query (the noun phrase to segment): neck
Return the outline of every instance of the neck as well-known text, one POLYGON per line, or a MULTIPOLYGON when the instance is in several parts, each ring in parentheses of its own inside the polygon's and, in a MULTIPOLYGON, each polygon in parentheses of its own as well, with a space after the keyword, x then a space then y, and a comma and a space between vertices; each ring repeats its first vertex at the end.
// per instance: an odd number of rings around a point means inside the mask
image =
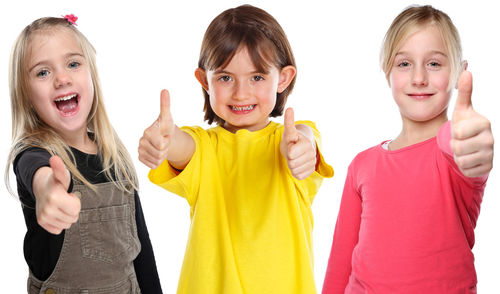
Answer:
POLYGON ((428 121, 422 122, 412 120, 402 116, 402 123, 403 125, 401 133, 393 140, 391 142, 389 146, 389 150, 395 150, 409 146, 429 139, 436 136, 441 126, 448 120, 447 115, 445 110, 442 114, 428 121))
POLYGON ((89 137, 86 130, 84 134, 74 135, 69 135, 63 136, 64 141, 70 146, 83 152, 90 154, 96 154, 97 152, 97 146, 95 142, 89 138, 89 137))

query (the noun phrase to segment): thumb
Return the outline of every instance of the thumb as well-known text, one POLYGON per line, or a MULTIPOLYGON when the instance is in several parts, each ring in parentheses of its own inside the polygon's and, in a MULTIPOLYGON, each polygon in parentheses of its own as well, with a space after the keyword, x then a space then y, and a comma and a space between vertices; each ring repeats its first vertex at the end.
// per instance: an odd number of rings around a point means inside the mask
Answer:
POLYGON ((70 174, 61 158, 55 155, 50 158, 49 163, 52 170, 53 174, 55 180, 63 185, 66 190, 69 186, 70 182, 70 174))
POLYGON ((294 116, 294 112, 292 108, 288 108, 285 113, 284 122, 284 126, 283 139, 287 145, 290 143, 295 143, 299 140, 298 132, 296 129, 295 125, 294 116))
POLYGON ((170 129, 170 125, 172 122, 172 118, 170 110, 170 96, 168 90, 161 90, 160 105, 159 126, 161 131, 163 135, 167 135, 168 130, 170 129))
POLYGON ((464 111, 472 108, 471 95, 472 97, 472 74, 469 72, 464 70, 461 74, 458 83, 458 93, 454 111, 453 120, 457 119, 456 115, 459 115, 459 111, 464 111))

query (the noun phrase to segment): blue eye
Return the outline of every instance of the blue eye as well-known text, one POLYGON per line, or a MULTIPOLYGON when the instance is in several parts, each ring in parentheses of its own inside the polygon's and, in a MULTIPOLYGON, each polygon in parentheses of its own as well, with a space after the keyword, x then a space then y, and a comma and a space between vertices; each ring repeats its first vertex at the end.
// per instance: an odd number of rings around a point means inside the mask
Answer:
POLYGON ((38 77, 44 77, 48 76, 49 72, 48 70, 43 69, 39 71, 36 75, 38 77))
POLYGON ((79 67, 80 65, 80 63, 75 61, 74 62, 70 62, 68 65, 68 67, 74 69, 79 67))
POLYGON ((438 67, 441 65, 437 62, 431 62, 428 64, 432 67, 438 67))

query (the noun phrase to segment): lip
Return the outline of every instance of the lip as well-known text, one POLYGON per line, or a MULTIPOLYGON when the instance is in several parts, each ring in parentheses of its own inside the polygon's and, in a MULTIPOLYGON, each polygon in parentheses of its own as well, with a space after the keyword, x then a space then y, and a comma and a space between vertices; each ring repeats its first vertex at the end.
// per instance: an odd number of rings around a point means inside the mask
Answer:
POLYGON ((242 115, 247 114, 253 111, 254 111, 257 106, 257 104, 247 104, 245 105, 228 105, 228 109, 233 113, 238 115, 242 115))
POLYGON ((80 102, 81 98, 79 94, 76 92, 70 92, 68 93, 63 94, 56 96, 53 100, 53 105, 56 109, 59 114, 64 117, 70 117, 78 113, 80 106, 80 102), (57 107, 56 100, 66 97, 71 96, 73 96, 76 95, 77 104, 75 108, 70 112, 64 112, 62 111, 57 107))
POLYGON ((406 94, 411 98, 417 100, 425 100, 433 96, 435 94, 431 93, 408 93, 410 94, 406 94))

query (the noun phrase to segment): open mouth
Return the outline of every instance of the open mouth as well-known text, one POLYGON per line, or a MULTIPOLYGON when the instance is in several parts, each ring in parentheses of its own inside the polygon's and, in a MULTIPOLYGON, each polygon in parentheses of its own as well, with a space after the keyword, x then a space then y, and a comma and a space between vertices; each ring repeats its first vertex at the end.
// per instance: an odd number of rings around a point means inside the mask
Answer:
POLYGON ((59 97, 54 100, 56 106, 59 111, 64 114, 70 114, 74 113, 77 109, 79 101, 79 95, 75 93, 74 93, 72 94, 71 94, 59 97))
POLYGON ((256 104, 252 104, 254 105, 245 105, 239 106, 233 105, 229 105, 229 108, 234 112, 248 112, 253 110, 256 106, 256 104))

